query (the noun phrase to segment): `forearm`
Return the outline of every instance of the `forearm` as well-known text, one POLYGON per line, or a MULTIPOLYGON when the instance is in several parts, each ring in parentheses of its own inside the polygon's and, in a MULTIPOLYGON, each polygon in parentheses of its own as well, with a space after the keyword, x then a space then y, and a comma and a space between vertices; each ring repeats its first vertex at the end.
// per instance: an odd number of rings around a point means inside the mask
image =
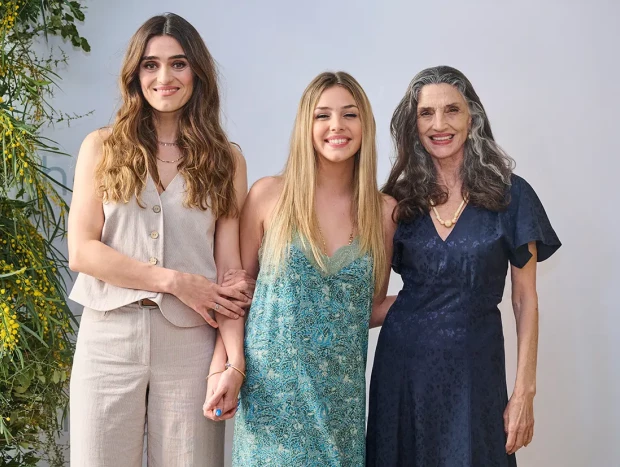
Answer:
POLYGON ((209 374, 216 372, 223 371, 227 360, 226 350, 224 344, 222 337, 219 331, 218 331, 212 359, 209 374))
POLYGON ((182 273, 134 259, 125 255, 97 240, 82 241, 76 248, 70 250, 69 260, 71 269, 94 277, 109 284, 126 288, 166 293, 174 293, 175 286, 182 273))
POLYGON ((518 357, 517 364, 517 371, 514 390, 514 394, 525 395, 534 395, 536 391, 536 380, 538 337, 538 308, 536 299, 531 299, 528 301, 514 304, 517 329, 518 357))
POLYGON ((224 350, 224 356, 227 361, 239 369, 245 372, 244 342, 245 318, 233 319, 218 314, 216 318, 219 328, 224 350))
POLYGON ((382 326, 388 311, 395 301, 398 296, 387 296, 382 300, 374 303, 371 315, 370 322, 370 328, 382 326))

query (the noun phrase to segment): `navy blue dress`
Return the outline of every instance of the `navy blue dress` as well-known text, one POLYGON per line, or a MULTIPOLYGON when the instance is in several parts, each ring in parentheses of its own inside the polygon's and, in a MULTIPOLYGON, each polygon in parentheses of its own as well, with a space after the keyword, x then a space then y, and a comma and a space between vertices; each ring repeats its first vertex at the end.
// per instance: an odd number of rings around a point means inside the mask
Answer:
POLYGON ((503 424, 503 413, 508 401, 505 368, 504 342, 499 305, 502 298, 509 263, 521 268, 532 258, 527 246, 530 241, 537 241, 538 262, 549 258, 561 245, 535 192, 525 180, 513 174, 510 203, 507 210, 499 213, 467 205, 445 243, 439 236, 429 215, 420 216, 411 222, 399 224, 394 237, 393 269, 402 276, 404 286, 387 315, 377 345, 371 380, 366 465, 383 467, 516 467, 516 458, 505 453, 506 437, 503 424))

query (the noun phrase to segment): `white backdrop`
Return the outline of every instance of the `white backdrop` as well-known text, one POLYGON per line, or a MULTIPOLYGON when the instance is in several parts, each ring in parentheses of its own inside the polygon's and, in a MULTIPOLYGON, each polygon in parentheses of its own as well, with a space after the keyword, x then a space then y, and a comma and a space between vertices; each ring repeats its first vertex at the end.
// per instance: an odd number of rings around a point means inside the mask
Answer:
MULTIPOLYGON (((87 21, 80 30, 93 46, 90 55, 64 47, 69 53, 69 65, 62 73, 62 86, 53 103, 66 112, 95 113, 72 123, 71 127, 50 129, 48 134, 75 156, 85 134, 112 121, 118 101, 116 80, 128 38, 147 17, 167 11, 178 13, 196 25, 219 64, 226 126, 231 138, 242 146, 247 159, 250 182, 282 170, 298 99, 310 79, 323 70, 347 70, 361 82, 370 98, 378 125, 379 182, 383 184, 389 172, 392 149, 388 131, 391 114, 414 74, 429 66, 444 64, 458 68, 471 79, 487 110, 498 142, 517 160, 517 173, 527 179, 537 191, 564 245, 552 259, 540 265, 538 281, 541 323, 535 442, 518 454, 519 465, 535 467, 604 467, 620 465, 620 379, 617 358, 620 354, 620 308, 617 302, 620 254, 617 179, 620 166, 617 140, 620 105, 617 78, 620 74, 617 49, 620 44, 620 4, 613 0, 524 0, 517 2, 437 0, 427 2, 395 1, 269 1, 253 2, 100 0, 88 2, 87 21)), ((511 389, 516 363, 515 326, 507 294, 502 308, 506 335, 508 382, 511 389)), ((50 156, 46 162, 55 175, 66 178, 71 186, 75 160, 50 156)), ((369 355, 369 372, 378 331, 371 331, 369 355)), ((399 276, 393 275, 390 290, 395 294, 401 285, 399 276)))

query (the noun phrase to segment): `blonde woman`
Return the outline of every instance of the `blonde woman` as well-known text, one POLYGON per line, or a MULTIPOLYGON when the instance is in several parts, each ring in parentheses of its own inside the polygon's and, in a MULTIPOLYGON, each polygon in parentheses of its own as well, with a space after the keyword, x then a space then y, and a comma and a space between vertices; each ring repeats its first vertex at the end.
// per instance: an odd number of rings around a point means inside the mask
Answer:
MULTIPOLYGON (((220 125, 217 77, 214 62, 198 32, 184 19, 172 13, 148 19, 132 37, 122 66, 120 83, 122 103, 112 128, 91 133, 82 144, 78 158, 69 221, 69 266, 80 273, 70 297, 84 306, 71 380, 71 465, 82 467, 110 466, 141 467, 146 420, 148 426, 147 451, 149 466, 223 466, 223 426, 203 417, 201 411, 218 325, 231 362, 242 356, 243 321, 233 319, 244 313, 242 307, 249 304, 247 283, 224 287, 217 284, 227 270, 240 268, 238 241, 238 214, 246 194, 246 172, 244 158, 228 141, 220 125)), ((229 372, 217 378, 241 379, 229 372)))
POLYGON ((251 189, 241 217, 241 249, 243 266, 251 276, 258 277, 253 302, 246 325, 245 349, 247 373, 236 424, 233 456, 235 465, 244 467, 257 465, 284 466, 298 465, 359 466, 364 464, 365 384, 368 327, 373 303, 382 302, 386 292, 394 224, 391 218, 395 200, 379 193, 376 182, 375 122, 368 99, 357 81, 345 72, 319 74, 307 87, 299 104, 288 161, 282 176, 260 179, 251 189))

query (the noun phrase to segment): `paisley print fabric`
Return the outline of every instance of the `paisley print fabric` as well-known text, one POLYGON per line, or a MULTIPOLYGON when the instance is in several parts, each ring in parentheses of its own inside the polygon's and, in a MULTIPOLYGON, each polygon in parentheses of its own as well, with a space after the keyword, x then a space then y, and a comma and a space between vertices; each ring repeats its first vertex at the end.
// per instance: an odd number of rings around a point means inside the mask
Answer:
POLYGON ((373 294, 372 261, 368 255, 361 256, 357 241, 340 249, 330 258, 325 257, 327 274, 320 270, 299 238, 294 239, 285 265, 277 275, 261 269, 246 326, 245 346, 247 378, 241 392, 241 404, 236 418, 233 454, 233 465, 241 467, 258 466, 363 466, 365 453, 365 378, 368 326, 373 294))
POLYGON ((403 288, 387 316, 378 341, 371 381, 367 447, 367 465, 381 467, 516 467, 515 456, 506 455, 503 415, 507 400, 503 330, 498 305, 502 298, 509 263, 522 268, 531 257, 526 244, 536 240, 539 262, 549 258, 561 245, 534 190, 522 178, 513 175, 510 206, 499 214, 468 205, 445 242, 439 236, 429 215, 399 225, 394 238, 393 269, 403 277, 403 288))

